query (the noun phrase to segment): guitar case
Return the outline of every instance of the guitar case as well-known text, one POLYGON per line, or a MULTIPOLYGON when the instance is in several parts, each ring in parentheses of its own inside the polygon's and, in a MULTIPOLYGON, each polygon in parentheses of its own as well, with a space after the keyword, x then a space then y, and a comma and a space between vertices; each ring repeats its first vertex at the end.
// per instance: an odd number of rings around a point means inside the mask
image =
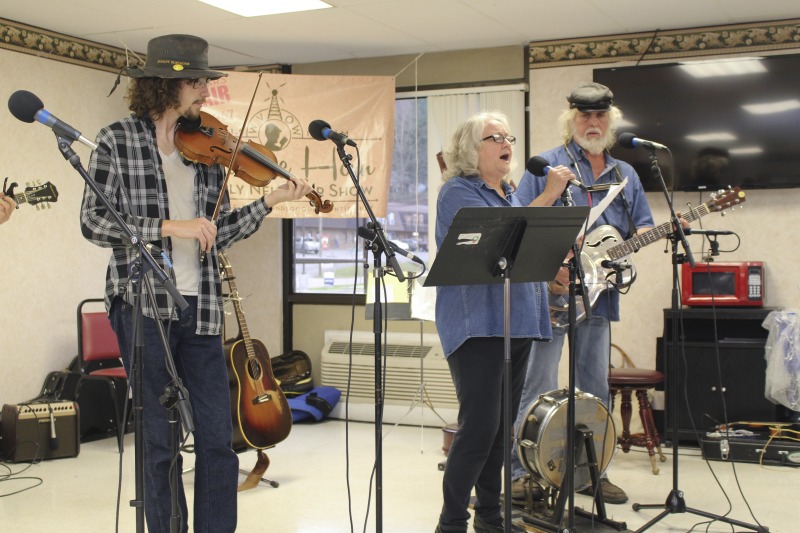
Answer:
POLYGON ((311 360, 305 352, 297 350, 293 350, 284 354, 270 359, 274 377, 279 383, 281 389, 287 398, 295 397, 308 392, 313 388, 311 360))

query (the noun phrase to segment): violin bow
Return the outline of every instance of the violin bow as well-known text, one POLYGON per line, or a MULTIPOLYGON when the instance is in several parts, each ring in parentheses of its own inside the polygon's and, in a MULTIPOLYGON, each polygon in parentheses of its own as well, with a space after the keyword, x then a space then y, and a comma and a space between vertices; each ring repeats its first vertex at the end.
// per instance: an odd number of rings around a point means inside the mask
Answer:
POLYGON ((217 201, 211 221, 216 223, 224 196, 227 190, 227 185, 232 172, 232 169, 235 168, 235 162, 240 150, 242 137, 249 119, 250 114, 258 88, 263 75, 263 71, 260 71, 258 77, 256 86, 243 121, 239 136, 238 136, 227 172, 223 181, 220 195, 217 201))

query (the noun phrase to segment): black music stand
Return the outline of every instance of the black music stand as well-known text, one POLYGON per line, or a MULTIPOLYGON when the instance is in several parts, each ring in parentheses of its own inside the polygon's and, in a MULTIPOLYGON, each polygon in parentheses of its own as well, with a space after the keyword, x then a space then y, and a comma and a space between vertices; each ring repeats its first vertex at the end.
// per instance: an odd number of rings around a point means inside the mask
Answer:
POLYGON ((511 449, 513 438, 511 415, 510 298, 511 272, 517 264, 521 265, 515 272, 514 282, 542 282, 554 279, 589 214, 590 207, 576 207, 526 207, 522 208, 488 207, 466 207, 458 211, 441 245, 424 285, 429 286, 504 284, 504 365, 503 432, 506 436, 504 447, 504 521, 506 532, 511 530, 511 449))

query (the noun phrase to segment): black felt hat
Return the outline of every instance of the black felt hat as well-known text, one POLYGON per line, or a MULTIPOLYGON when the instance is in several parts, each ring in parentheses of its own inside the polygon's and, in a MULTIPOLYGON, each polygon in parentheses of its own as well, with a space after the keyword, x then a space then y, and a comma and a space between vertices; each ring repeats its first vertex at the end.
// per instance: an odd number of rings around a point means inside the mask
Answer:
POLYGON ((601 84, 593 82, 588 82, 578 85, 567 98, 571 108, 576 108, 581 111, 587 112, 594 111, 607 111, 613 103, 613 94, 609 88, 601 84))
POLYGON ((228 74, 218 71, 208 69, 208 43, 204 39, 190 35, 174 34, 154 38, 149 41, 145 66, 127 68, 124 73, 133 78, 152 77, 174 79, 183 79, 202 78, 217 79, 228 74))

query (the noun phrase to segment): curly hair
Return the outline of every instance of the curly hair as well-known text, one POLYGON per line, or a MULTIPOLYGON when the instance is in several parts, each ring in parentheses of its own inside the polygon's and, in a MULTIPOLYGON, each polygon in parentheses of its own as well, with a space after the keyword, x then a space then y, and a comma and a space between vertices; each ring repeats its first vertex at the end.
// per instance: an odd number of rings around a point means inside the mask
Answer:
POLYGON ((478 166, 478 154, 481 144, 481 139, 484 129, 489 122, 497 122, 508 132, 510 128, 508 118, 501 111, 489 111, 476 114, 469 118, 459 126, 453 136, 451 145, 443 154, 447 168, 443 174, 443 182, 457 176, 470 176, 479 175, 478 166))
POLYGON ((183 79, 168 79, 152 77, 144 77, 130 80, 125 98, 129 101, 129 108, 138 118, 150 117, 154 120, 159 119, 167 109, 176 107, 180 104, 179 93, 183 79))

